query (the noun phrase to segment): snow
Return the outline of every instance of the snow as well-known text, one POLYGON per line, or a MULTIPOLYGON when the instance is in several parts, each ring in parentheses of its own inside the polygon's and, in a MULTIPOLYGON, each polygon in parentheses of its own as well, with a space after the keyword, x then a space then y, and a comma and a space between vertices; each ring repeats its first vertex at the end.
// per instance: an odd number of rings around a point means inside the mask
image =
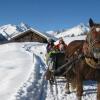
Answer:
POLYGON ((68 37, 64 38, 64 41, 67 43, 65 44, 69 44, 72 40, 85 40, 86 36, 85 34, 84 36, 80 36, 72 37, 68 37))
POLYGON ((17 34, 21 32, 23 32, 30 28, 27 24, 21 23, 18 25, 14 25, 10 24, 4 25, 0 27, 0 34, 1 34, 7 38, 9 40, 12 36, 13 35, 17 34))
POLYGON ((32 66, 33 65, 32 60, 31 56, 30 58, 28 54, 24 52, 20 49, 20 45, 10 44, 4 44, 6 45, 1 45, 0 48, 1 46, 0 51, 0 100, 8 100, 13 93, 17 93, 15 92, 19 89, 17 88, 20 87, 27 78, 28 80, 29 74, 29 73, 32 69, 31 65, 32 66), (30 63, 27 63, 28 62, 30 63))
MULTIPOLYGON (((65 82, 61 82, 61 79, 58 79, 57 85, 55 85, 51 86, 44 78, 44 74, 47 68, 45 56, 46 52, 46 46, 47 44, 35 42, 30 43, 26 42, 28 43, 11 43, 0 45, 0 100, 77 100, 76 96, 76 92, 70 88, 71 90, 71 94, 66 94, 65 91, 65 82)), ((96 82, 91 81, 88 81, 84 82, 84 91, 83 95, 82 100, 96 100, 96 82)), ((78 39, 85 39, 85 36, 81 36, 77 37, 65 38, 64 39, 67 44, 73 40, 78 39)))
POLYGON ((53 36, 57 35, 57 32, 53 31, 46 31, 46 33, 52 35, 53 36))
POLYGON ((67 31, 62 32, 55 36, 58 38, 63 37, 68 37, 71 36, 69 37, 74 36, 78 36, 84 34, 84 33, 89 31, 89 29, 86 25, 82 24, 80 24, 72 28, 65 30, 67 31))

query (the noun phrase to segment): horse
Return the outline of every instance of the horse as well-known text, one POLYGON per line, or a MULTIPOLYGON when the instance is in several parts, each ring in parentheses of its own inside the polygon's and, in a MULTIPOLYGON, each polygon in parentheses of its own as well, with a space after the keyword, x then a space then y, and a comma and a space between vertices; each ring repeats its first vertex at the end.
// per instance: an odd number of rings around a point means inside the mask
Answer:
MULTIPOLYGON (((86 40, 81 44, 83 44, 82 47, 83 49, 78 53, 76 53, 76 55, 77 61, 73 62, 74 63, 73 68, 72 66, 68 73, 66 73, 66 78, 68 75, 70 79, 72 84, 74 84, 74 87, 72 88, 76 88, 77 99, 80 100, 82 100, 83 90, 83 81, 88 80, 93 80, 97 81, 97 100, 100 100, 100 24, 95 23, 90 17, 89 22, 90 31, 87 33, 86 40), (79 58, 78 60, 78 58, 81 54, 82 55, 81 59, 79 58), (71 72, 73 73, 70 73, 71 72)), ((74 49, 73 50, 74 52, 79 48, 73 47, 69 45, 68 49, 69 53, 70 51, 69 58, 71 54, 72 56, 72 52, 71 49, 73 48, 76 48, 76 50, 74 49)), ((69 70, 67 69, 71 66, 68 66, 66 70, 69 70)))
POLYGON ((68 44, 67 51, 65 55, 66 55, 69 63, 68 63, 65 65, 66 69, 64 69, 63 75, 64 73, 66 80, 67 78, 67 82, 65 87, 66 93, 69 93, 67 94, 71 93, 69 87, 70 89, 70 85, 68 84, 72 83, 71 84, 74 88, 74 85, 72 81, 74 81, 73 77, 74 79, 74 73, 73 75, 74 71, 75 70, 71 70, 74 65, 74 64, 73 60, 76 59, 77 55, 81 53, 82 53, 83 43, 84 45, 85 40, 74 40, 72 41, 68 44), (66 67, 66 65, 67 65, 67 66, 66 67))

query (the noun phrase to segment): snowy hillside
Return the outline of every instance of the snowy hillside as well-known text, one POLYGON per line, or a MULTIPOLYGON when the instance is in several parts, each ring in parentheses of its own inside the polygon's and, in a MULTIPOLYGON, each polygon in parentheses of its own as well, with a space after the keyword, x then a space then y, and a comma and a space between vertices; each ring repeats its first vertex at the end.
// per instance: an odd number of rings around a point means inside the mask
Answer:
POLYGON ((57 32, 53 31, 46 31, 46 33, 53 36, 57 35, 57 32))
POLYGON ((78 25, 70 29, 67 29, 67 30, 60 33, 56 35, 57 38, 62 37, 70 37, 82 35, 87 32, 89 31, 89 30, 88 26, 84 25, 85 24, 81 24, 79 25, 78 25))
POLYGON ((8 24, 0 27, 0 34, 1 34, 7 38, 9 41, 9 38, 16 34, 17 33, 25 31, 30 28, 27 24, 21 23, 18 25, 16 25, 8 24))

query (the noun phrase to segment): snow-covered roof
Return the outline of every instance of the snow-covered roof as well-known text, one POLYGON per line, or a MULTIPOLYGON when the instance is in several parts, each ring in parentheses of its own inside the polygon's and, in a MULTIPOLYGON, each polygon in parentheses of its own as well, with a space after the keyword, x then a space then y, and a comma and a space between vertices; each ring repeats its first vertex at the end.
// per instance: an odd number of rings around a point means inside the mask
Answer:
POLYGON ((47 39, 51 38, 55 40, 56 41, 58 39, 48 34, 40 32, 32 28, 29 29, 23 32, 21 32, 11 37, 11 39, 18 37, 26 33, 31 31, 32 32, 37 34, 42 37, 47 39))

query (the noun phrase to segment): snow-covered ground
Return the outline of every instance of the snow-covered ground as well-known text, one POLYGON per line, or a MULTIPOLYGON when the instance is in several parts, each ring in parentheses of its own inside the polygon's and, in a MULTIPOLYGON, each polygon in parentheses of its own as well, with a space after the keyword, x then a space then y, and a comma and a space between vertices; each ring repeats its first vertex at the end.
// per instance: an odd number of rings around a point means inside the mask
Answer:
MULTIPOLYGON (((49 83, 44 78, 44 74, 47 68, 46 61, 45 63, 46 44, 40 43, 36 43, 36 42, 34 43, 12 43, 1 45, 0 46, 0 100, 77 100, 76 97, 76 93, 74 89, 73 91, 72 89, 71 94, 66 94, 64 88, 65 82, 59 82, 62 80, 56 80, 58 81, 57 85, 53 85, 52 88, 49 83)), ((91 81, 87 81, 85 82, 84 83, 84 87, 83 100, 96 100, 96 82, 91 81)), ((74 39, 83 39, 86 37, 79 37, 73 38, 73 37, 71 38, 64 38, 67 44, 73 40, 74 39)))

